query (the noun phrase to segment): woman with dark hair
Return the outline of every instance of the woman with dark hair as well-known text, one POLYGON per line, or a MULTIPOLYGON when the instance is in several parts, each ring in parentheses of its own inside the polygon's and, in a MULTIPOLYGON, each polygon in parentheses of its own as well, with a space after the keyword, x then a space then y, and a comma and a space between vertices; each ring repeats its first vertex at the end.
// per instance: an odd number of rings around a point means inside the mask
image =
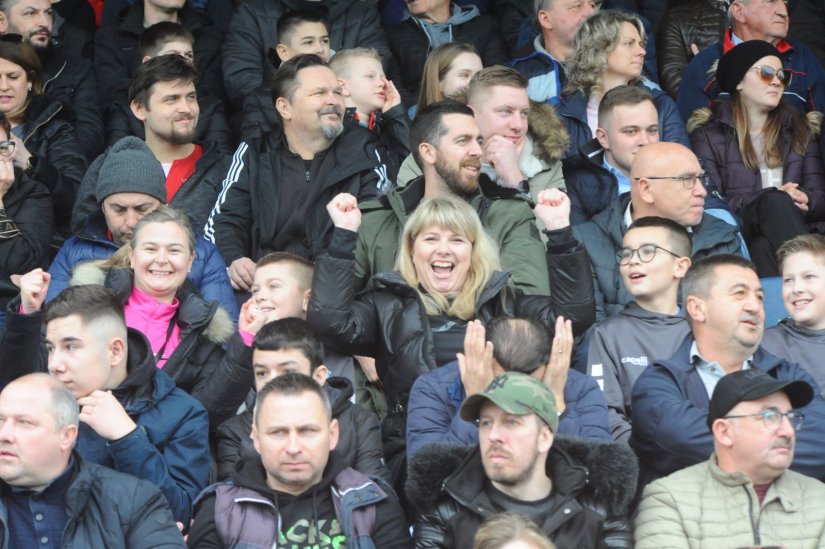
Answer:
POLYGON ((785 87, 790 83, 791 72, 782 68, 778 50, 766 41, 752 40, 737 45, 719 60, 716 77, 719 88, 731 96, 730 100, 717 101, 710 109, 697 110, 688 123, 694 150, 732 209, 743 219, 745 239, 760 276, 779 276, 775 252, 783 242, 810 230, 813 223, 825 221, 825 176, 817 139, 822 113, 808 113, 807 119, 785 104, 782 98, 785 87))
POLYGON ((8 119, 11 125, 11 139, 15 144, 12 158, 15 167, 46 186, 51 194, 54 210, 55 225, 61 236, 66 238, 70 233, 69 226, 70 216, 80 182, 87 167, 86 159, 77 139, 73 125, 77 121, 74 111, 61 103, 48 98, 42 94, 42 68, 36 52, 26 42, 13 40, 20 35, 5 35, 0 43, 0 110, 8 119))

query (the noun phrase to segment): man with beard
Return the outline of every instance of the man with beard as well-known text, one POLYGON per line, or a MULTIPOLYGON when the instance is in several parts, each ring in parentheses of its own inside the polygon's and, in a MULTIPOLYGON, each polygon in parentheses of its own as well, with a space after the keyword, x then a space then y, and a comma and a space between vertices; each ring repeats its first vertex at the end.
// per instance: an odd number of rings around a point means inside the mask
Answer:
POLYGON ((339 193, 349 193, 361 199, 375 198, 387 184, 385 167, 371 143, 350 135, 345 139, 337 139, 343 131, 343 104, 340 85, 334 73, 318 55, 308 54, 294 57, 282 64, 272 80, 271 95, 279 123, 269 133, 240 144, 234 155, 220 193, 204 230, 205 236, 217 245, 226 262, 231 282, 236 290, 248 292, 253 282, 256 261, 271 251, 286 251, 312 260, 325 249, 332 235, 333 225, 325 206, 339 193))
POLYGON ((713 437, 714 453, 708 460, 656 481, 646 487, 636 520, 636 549, 667 547, 734 547, 751 546, 755 541, 760 547, 773 546, 814 548, 825 546, 825 486, 817 480, 788 470, 793 459, 796 433, 806 422, 804 413, 800 412, 815 397, 812 387, 803 381, 779 381, 758 368, 729 373, 718 382, 711 399, 707 423, 713 437), (753 511, 755 501, 759 510, 755 521, 753 511))
POLYGON ((97 87, 91 61, 77 56, 69 56, 61 40, 52 36, 54 16, 51 0, 1 0, 0 5, 0 34, 20 34, 23 40, 33 47, 37 53, 43 68, 42 83, 43 93, 47 96, 61 101, 66 107, 72 107, 76 116, 75 131, 85 157, 90 160, 100 153, 103 148, 103 123, 98 101, 97 87))
MULTIPOLYGON (((760 346, 764 329, 764 293, 753 264, 737 255, 717 254, 695 262, 682 283, 684 310, 692 329, 672 358, 657 361, 647 367, 635 383, 632 393, 632 432, 630 443, 639 457, 642 471, 654 478, 706 461, 714 451, 714 436, 718 434, 715 420, 726 415, 730 408, 719 413, 714 392, 727 387, 724 376, 733 372, 760 370, 780 381, 804 381, 814 389, 814 396, 798 411, 805 416, 805 428, 796 434, 796 449, 790 469, 820 479, 825 477, 825 455, 822 451, 822 442, 825 438, 825 404, 819 387, 810 374, 797 364, 770 354, 760 346)), ((787 402, 783 405, 773 403, 784 413, 790 411, 787 402)), ((737 413, 760 412, 736 408, 737 413)), ((765 417, 766 434, 772 424, 765 417)), ((776 428, 789 426, 783 419, 776 428)), ((751 419, 736 419, 741 422, 755 421, 751 419)), ((643 277, 636 283, 644 284, 643 277)))
MULTIPOLYGON (((390 192, 378 199, 360 205, 364 217, 359 232, 356 253, 356 288, 366 287, 372 275, 393 269, 405 221, 423 199, 440 196, 460 197, 468 201, 476 210, 486 231, 499 245, 502 270, 510 272, 517 287, 526 293, 548 295, 549 281, 544 249, 531 207, 530 199, 516 189, 498 187, 481 169, 482 138, 472 110, 468 106, 452 101, 442 101, 431 104, 417 114, 410 131, 410 150, 423 175, 411 181, 402 189, 390 192)), ((550 239, 557 231, 545 231, 550 239)))
POLYGON ((624 445, 557 438, 559 419, 553 392, 540 380, 523 373, 508 372, 493 379, 485 391, 473 395, 464 401, 460 413, 463 420, 478 422, 478 445, 467 447, 440 445, 424 446, 411 461, 406 494, 419 513, 415 529, 415 546, 439 548, 471 547, 474 535, 485 518, 503 512, 516 512, 532 520, 559 547, 592 548, 632 546, 628 514, 629 506, 635 492, 637 466, 631 451, 624 445))

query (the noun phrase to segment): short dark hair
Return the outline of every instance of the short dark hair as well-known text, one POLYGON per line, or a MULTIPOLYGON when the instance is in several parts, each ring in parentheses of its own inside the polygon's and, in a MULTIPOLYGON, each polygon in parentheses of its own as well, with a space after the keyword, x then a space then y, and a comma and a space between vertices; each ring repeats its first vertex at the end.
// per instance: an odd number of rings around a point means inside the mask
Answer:
POLYGON ((296 278, 300 282, 303 287, 307 289, 311 287, 314 268, 314 264, 309 260, 305 258, 289 252, 272 252, 257 261, 256 265, 256 269, 269 265, 285 263, 291 266, 296 278))
POLYGON ((489 324, 487 331, 487 339, 493 343, 493 354, 495 359, 504 370, 529 374, 541 367, 546 366, 551 356, 552 341, 548 327, 539 321, 525 318, 498 318, 489 324))
POLYGON ((604 118, 614 110, 617 106, 632 105, 636 105, 648 100, 656 108, 651 94, 648 90, 641 86, 629 85, 620 85, 606 92, 599 103, 598 112, 598 124, 601 125, 604 118))
POLYGON ((690 234, 684 226, 670 219, 657 216, 646 216, 636 220, 628 227, 627 232, 640 228, 664 228, 668 233, 668 239, 670 243, 671 251, 681 257, 690 257, 692 248, 690 234))
POLYGON ((288 11, 281 16, 276 25, 277 38, 280 43, 285 43, 286 39, 291 39, 291 34, 298 25, 305 23, 321 23, 329 30, 324 16, 321 10, 299 9, 288 11))
POLYGON ((304 69, 316 66, 328 67, 327 63, 319 56, 314 54, 302 54, 291 58, 281 64, 274 74, 271 81, 271 96, 273 104, 281 97, 291 101, 295 92, 299 86, 299 78, 298 73, 304 69))
POLYGON ((103 318, 110 318, 116 321, 125 328, 125 320, 123 304, 113 291, 103 286, 95 284, 71 286, 63 290, 51 301, 45 307, 43 317, 45 325, 54 320, 74 315, 80 316, 84 324, 103 318))
POLYGON ((467 105, 453 100, 444 100, 433 102, 417 113, 410 127, 410 148, 414 158, 419 167, 424 168, 419 151, 419 146, 423 143, 437 144, 441 138, 448 132, 448 128, 443 123, 444 116, 452 114, 459 114, 473 117, 474 113, 467 105))
POLYGON ((270 351, 276 351, 294 349, 299 351, 309 360, 311 373, 324 363, 324 351, 322 343, 306 320, 293 317, 289 317, 270 322, 264 325, 255 336, 253 342, 253 350, 270 351))
POLYGON ((197 83, 198 78, 196 69, 185 59, 177 55, 162 55, 151 59, 137 67, 129 85, 129 100, 146 108, 148 104, 152 88, 157 82, 168 82, 197 83))
POLYGON ((309 376, 295 372, 287 372, 271 380, 258 392, 255 403, 254 414, 254 422, 257 423, 263 404, 269 395, 273 394, 276 395, 293 396, 300 395, 307 392, 312 393, 320 398, 326 413, 327 419, 331 421, 332 415, 330 402, 325 389, 309 376))
POLYGON ((682 293, 685 299, 689 296, 694 295, 703 298, 708 297, 716 268, 722 266, 735 266, 750 269, 756 272, 756 267, 751 261, 740 256, 729 254, 715 254, 703 258, 695 262, 688 270, 682 284, 682 293))
POLYGON ((0 58, 5 59, 23 68, 29 81, 32 85, 31 96, 42 94, 42 85, 43 71, 41 62, 35 50, 28 42, 24 41, 18 43, 14 42, 6 42, 0 41, 0 58))
POLYGON ((193 34, 185 27, 182 24, 169 21, 162 21, 148 27, 140 34, 139 48, 139 52, 141 59, 146 56, 155 57, 160 50, 168 43, 174 41, 180 41, 187 42, 190 46, 194 46, 195 40, 193 34))

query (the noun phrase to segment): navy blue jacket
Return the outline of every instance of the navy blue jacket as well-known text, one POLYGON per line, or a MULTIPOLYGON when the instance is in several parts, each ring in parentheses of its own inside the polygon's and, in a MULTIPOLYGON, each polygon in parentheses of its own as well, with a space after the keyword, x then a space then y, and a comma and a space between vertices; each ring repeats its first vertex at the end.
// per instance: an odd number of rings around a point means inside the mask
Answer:
MULTIPOLYGON (((570 137, 570 141, 567 156, 574 155, 583 146, 595 137, 592 133, 587 123, 587 103, 590 95, 578 91, 571 94, 563 94, 557 106, 559 117, 567 130, 570 137)), ((653 89, 638 83, 651 93, 658 113, 659 123, 659 135, 661 141, 678 143, 690 148, 691 144, 683 119, 679 113, 675 102, 662 89, 653 89)))
MULTIPOLYGON (((640 375, 632 391, 632 432, 630 443, 639 457, 641 469, 660 477, 688 466, 707 460, 713 451, 713 437, 707 425, 709 399, 703 383, 696 369, 690 362, 690 350, 694 340, 692 333, 685 340, 671 359, 655 362, 640 375)), ((815 399, 801 410, 804 420, 802 428, 797 432, 795 454, 791 469, 803 474, 820 479, 825 478, 825 453, 821 444, 825 437, 825 404, 819 387, 810 374, 797 364, 777 357, 759 347, 753 355, 753 365, 780 380, 804 380, 814 388, 815 399)))
MULTIPOLYGON (((478 426, 474 423, 463 420, 459 414, 460 406, 466 396, 459 372, 458 363, 454 361, 420 376, 415 382, 410 393, 407 424, 407 456, 411 456, 416 450, 429 443, 444 443, 473 445, 478 444, 478 426)), ((571 369, 564 390, 566 408, 559 420, 558 434, 600 440, 611 441, 606 403, 604 395, 593 378, 571 369)))
MULTIPOLYGON (((825 109, 825 70, 810 50, 800 42, 789 40, 780 40, 777 45, 781 58, 783 67, 792 71, 792 81, 783 94, 783 98, 792 106, 801 112, 820 111, 825 109)), ((688 119, 695 109, 709 107, 712 100, 718 97, 728 97, 728 93, 721 93, 716 84, 715 72, 708 73, 722 55, 734 47, 731 37, 731 31, 727 31, 724 40, 704 49, 692 59, 685 69, 677 97, 678 108, 684 120, 688 119)))
MULTIPOLYGON (((107 238, 107 227, 102 212, 98 211, 88 217, 84 228, 65 242, 50 266, 51 281, 46 299, 47 303, 68 286, 74 269, 78 264, 90 261, 106 259, 119 249, 118 245, 107 238)), ((196 239, 196 256, 188 277, 205 300, 216 300, 227 312, 235 323, 239 314, 237 302, 234 296, 226 271, 226 266, 216 246, 199 235, 196 239)))

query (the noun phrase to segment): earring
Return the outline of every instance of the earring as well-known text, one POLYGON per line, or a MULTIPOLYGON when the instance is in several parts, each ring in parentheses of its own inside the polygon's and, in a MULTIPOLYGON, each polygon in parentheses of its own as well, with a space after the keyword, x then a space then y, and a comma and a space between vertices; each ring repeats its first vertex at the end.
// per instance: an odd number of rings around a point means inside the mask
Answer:
POLYGON ((32 91, 32 86, 33 85, 29 84, 27 89, 29 93, 30 92, 32 91))

